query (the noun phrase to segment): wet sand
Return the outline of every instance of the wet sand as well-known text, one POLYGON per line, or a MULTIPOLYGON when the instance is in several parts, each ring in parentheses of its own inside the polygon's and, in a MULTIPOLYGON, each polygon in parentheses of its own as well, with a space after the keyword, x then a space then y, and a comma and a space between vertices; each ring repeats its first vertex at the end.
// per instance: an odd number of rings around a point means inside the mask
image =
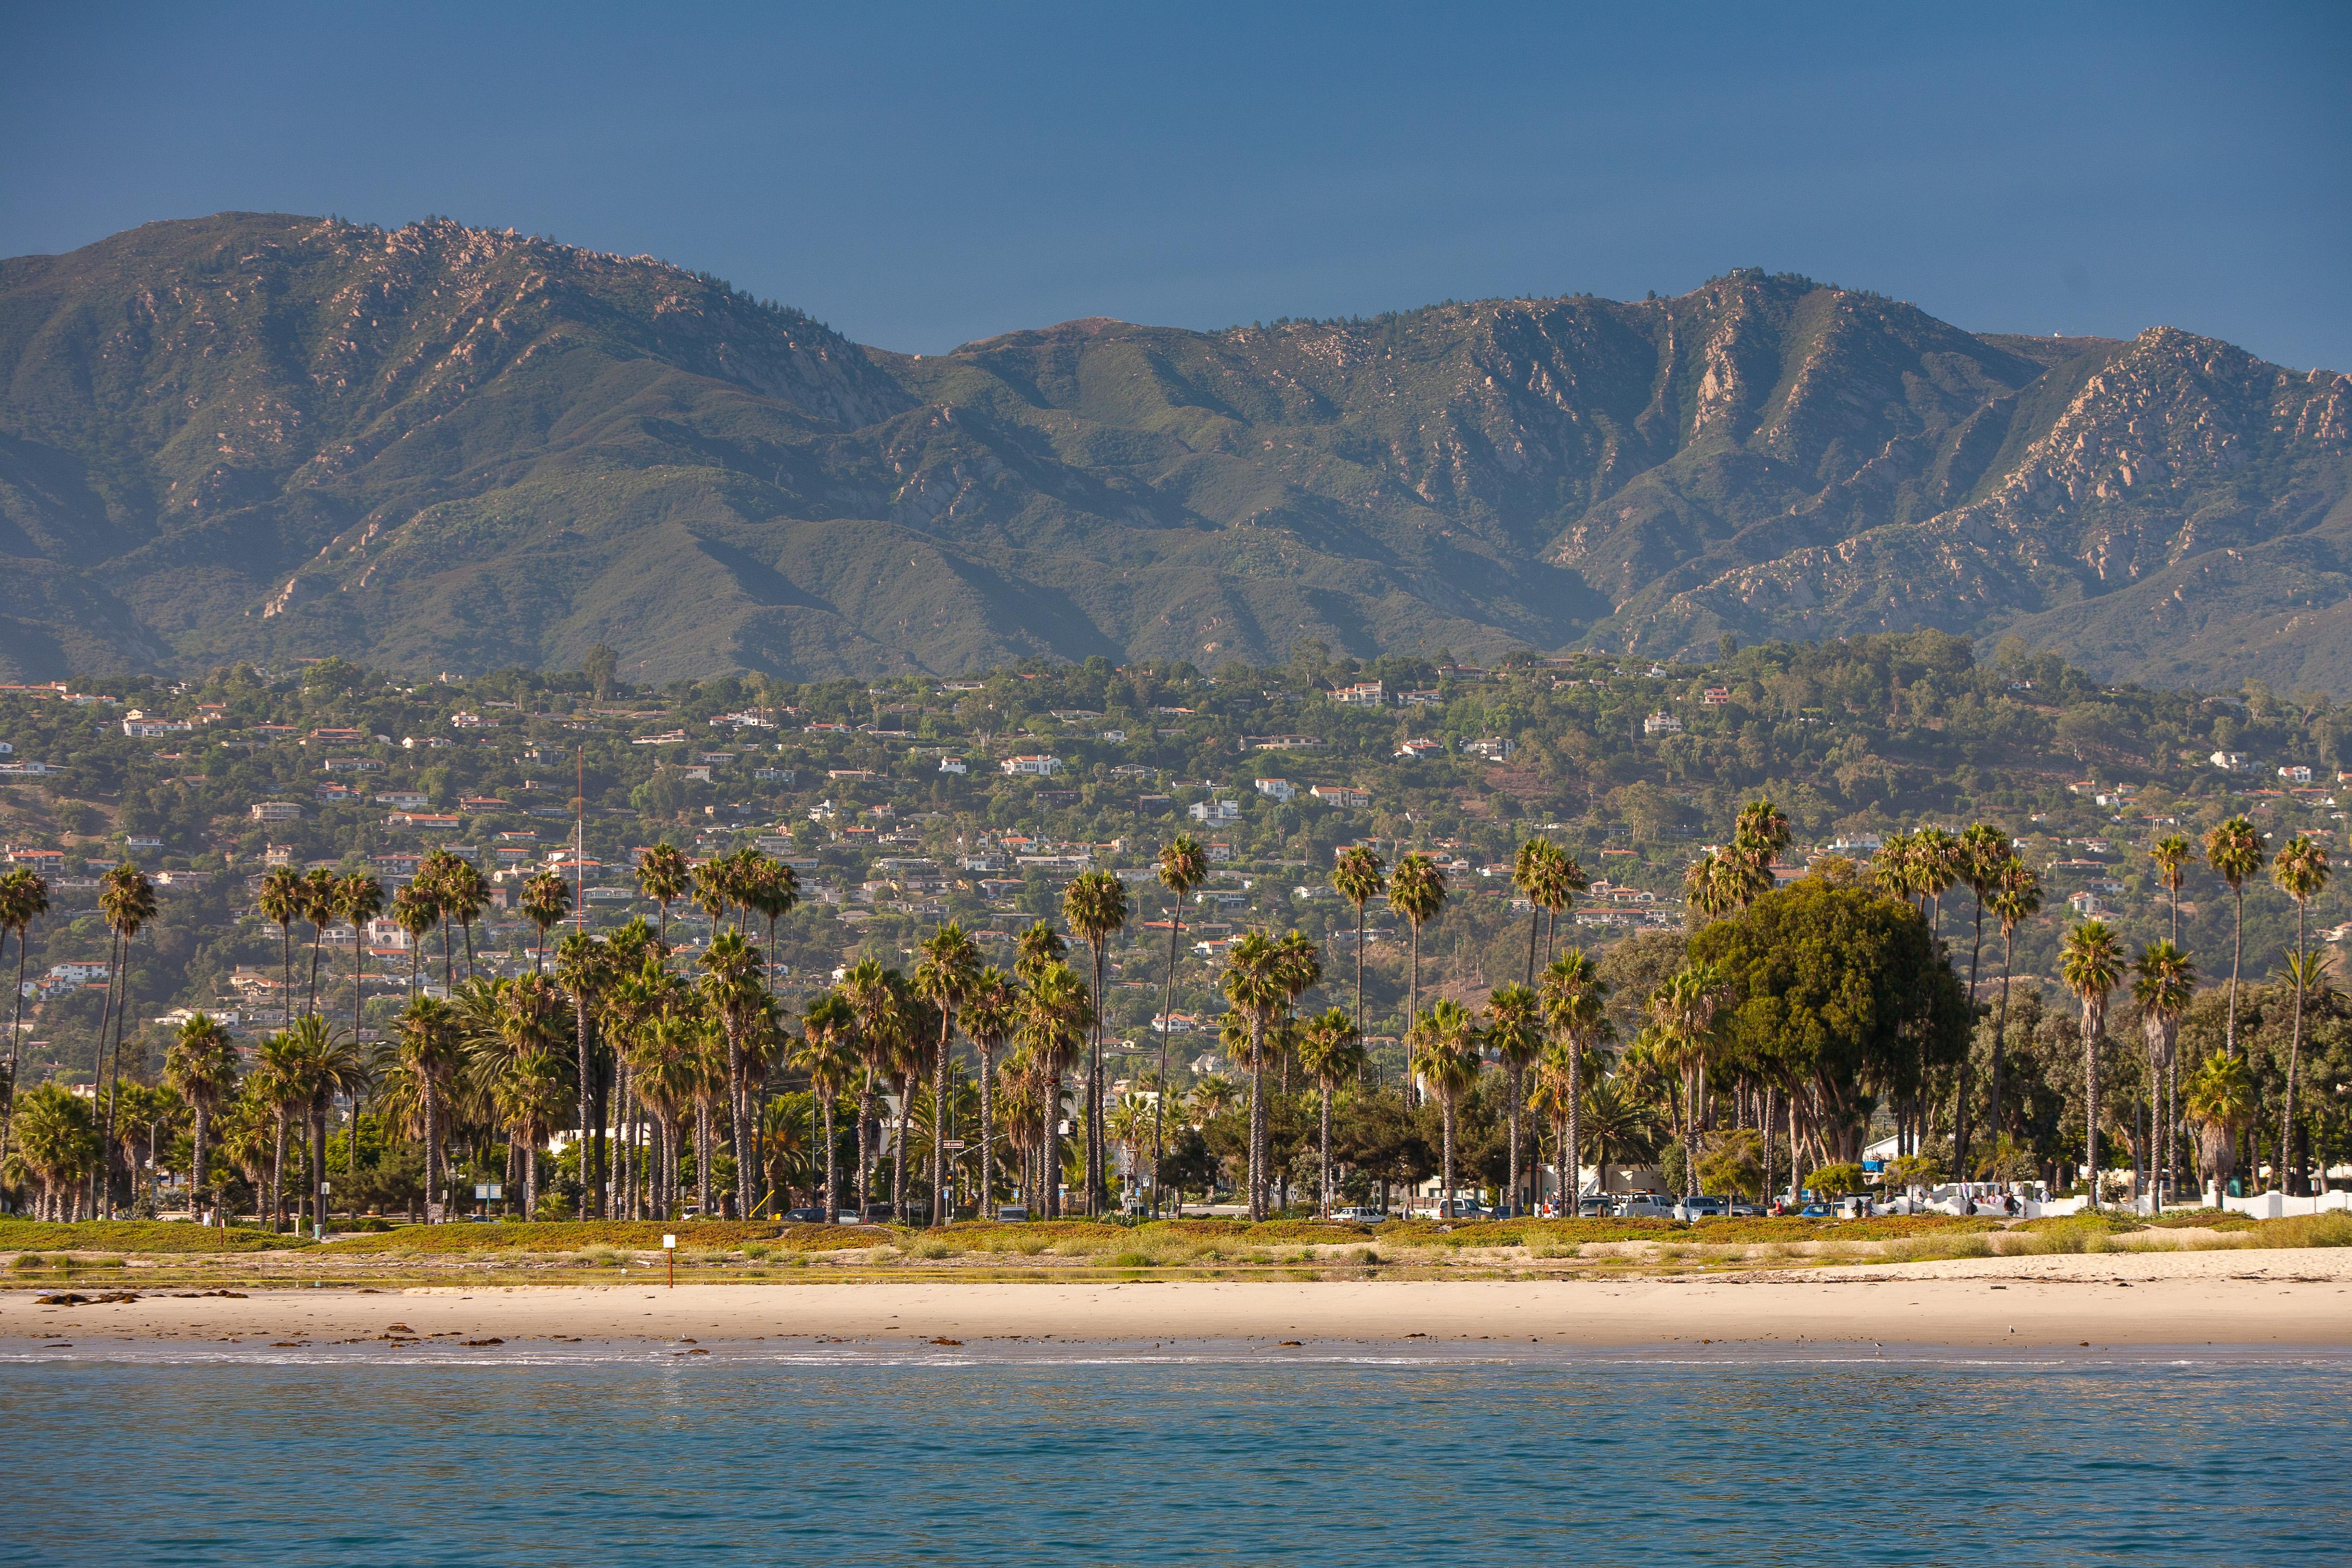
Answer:
POLYGON ((1872 1344, 1968 1347, 2352 1347, 2352 1248, 2027 1256, 1737 1276, 1560 1280, 1134 1281, 1112 1283, 899 1282, 719 1284, 256 1289, 246 1295, 144 1293, 135 1301, 41 1306, 34 1289, 0 1291, 0 1341, 19 1351, 65 1341, 85 1349, 109 1344, 457 1344, 469 1341, 594 1344, 788 1342, 1139 1343, 1191 1341, 1326 1343, 1508 1343, 1599 1348, 1872 1344))

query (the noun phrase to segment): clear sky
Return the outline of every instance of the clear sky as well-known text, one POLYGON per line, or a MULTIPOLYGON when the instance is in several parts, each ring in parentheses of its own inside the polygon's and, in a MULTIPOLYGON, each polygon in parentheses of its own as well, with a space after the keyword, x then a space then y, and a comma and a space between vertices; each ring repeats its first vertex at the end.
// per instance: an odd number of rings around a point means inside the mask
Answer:
POLYGON ((927 353, 1008 329, 1095 314, 1205 328, 1279 316, 1330 316, 1497 295, 1676 293, 1732 267, 1760 266, 1898 296, 1972 330, 2126 335, 2158 322, 2224 337, 2292 366, 2352 369, 2352 5, 61 5, 0 0, 0 255, 65 250, 145 221, 234 208, 339 214, 393 226, 428 213, 682 263, 807 310, 862 342, 927 353))

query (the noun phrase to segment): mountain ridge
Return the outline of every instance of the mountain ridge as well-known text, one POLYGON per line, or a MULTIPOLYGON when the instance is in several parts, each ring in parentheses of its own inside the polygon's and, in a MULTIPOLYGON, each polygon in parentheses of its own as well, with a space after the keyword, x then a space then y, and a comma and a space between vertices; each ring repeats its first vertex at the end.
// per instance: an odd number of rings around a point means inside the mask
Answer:
POLYGON ((1349 652, 1604 646, 1655 655, 1742 639, 1917 628, 2025 637, 2116 678, 2352 689, 2352 377, 2289 371, 2172 327, 2118 341, 1969 333, 1885 296, 1743 268, 1670 300, 1483 300, 1350 321, 1192 331, 1087 317, 918 356, 854 344, 810 317, 677 267, 432 220, 394 230, 284 215, 231 215, 145 226, 62 257, 0 260, 0 655, 14 679, 352 652, 418 668, 571 665, 603 640, 639 679, 759 668, 782 675, 960 670, 1032 656, 1268 660, 1304 637, 1349 652))

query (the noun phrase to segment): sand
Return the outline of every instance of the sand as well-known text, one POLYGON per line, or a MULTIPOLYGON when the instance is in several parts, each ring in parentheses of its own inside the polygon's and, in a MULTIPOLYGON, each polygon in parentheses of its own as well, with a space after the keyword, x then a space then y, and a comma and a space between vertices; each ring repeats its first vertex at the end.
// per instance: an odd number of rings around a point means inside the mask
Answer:
POLYGON ((1073 1283, 927 1282, 709 1284, 255 1290, 246 1296, 146 1294, 134 1302, 40 1306, 35 1290, 0 1291, 0 1341, 25 1350, 64 1339, 85 1350, 108 1343, 292 1344, 575 1341, 584 1344, 663 1342, 962 1342, 968 1345, 1090 1342, 1496 1342, 1596 1348, 1872 1344, 1973 1347, 2352 1347, 2352 1249, 2233 1249, 1996 1258, 1761 1275, 1574 1280, 1363 1280, 1073 1283))

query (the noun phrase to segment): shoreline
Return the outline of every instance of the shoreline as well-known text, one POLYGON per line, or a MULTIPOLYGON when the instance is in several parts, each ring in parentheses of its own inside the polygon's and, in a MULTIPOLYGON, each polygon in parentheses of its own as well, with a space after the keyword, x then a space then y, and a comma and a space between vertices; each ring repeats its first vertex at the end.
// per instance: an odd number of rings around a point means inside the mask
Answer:
POLYGON ((831 1281, 455 1285, 137 1291, 131 1279, 0 1290, 0 1350, 51 1344, 301 1349, 335 1344, 488 1352, 503 1347, 866 1345, 939 1348, 1201 1343, 1300 1348, 1331 1344, 1606 1350, 1895 1346, 1958 1349, 2352 1348, 2352 1249, 2038 1255, 1727 1276, 1664 1275, 1583 1279, 1120 1280, 1090 1282, 831 1281), (40 1295, 92 1297, 79 1304, 41 1305, 40 1295), (96 1300, 120 1290, 134 1301, 96 1300))

